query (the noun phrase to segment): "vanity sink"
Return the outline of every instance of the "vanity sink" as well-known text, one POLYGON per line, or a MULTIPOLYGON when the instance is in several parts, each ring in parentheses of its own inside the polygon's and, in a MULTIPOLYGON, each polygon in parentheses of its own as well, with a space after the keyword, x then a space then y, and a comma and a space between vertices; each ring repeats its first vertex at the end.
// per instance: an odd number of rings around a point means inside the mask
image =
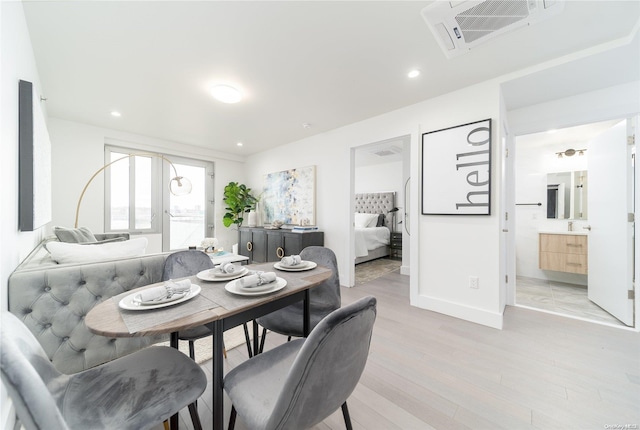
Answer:
POLYGON ((562 232, 539 232, 539 268, 543 270, 550 270, 562 272, 581 274, 588 275, 588 241, 587 232, 575 231, 566 231, 562 232))

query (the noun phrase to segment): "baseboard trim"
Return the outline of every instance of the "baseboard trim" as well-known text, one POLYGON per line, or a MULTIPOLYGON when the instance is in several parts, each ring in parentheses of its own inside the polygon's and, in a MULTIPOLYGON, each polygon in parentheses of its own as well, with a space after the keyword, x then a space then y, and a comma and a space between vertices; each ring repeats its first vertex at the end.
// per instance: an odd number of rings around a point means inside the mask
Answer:
POLYGON ((502 330, 503 326, 503 313, 497 313, 452 302, 432 297, 419 295, 410 303, 414 306, 424 309, 440 313, 482 325, 497 329, 502 330))

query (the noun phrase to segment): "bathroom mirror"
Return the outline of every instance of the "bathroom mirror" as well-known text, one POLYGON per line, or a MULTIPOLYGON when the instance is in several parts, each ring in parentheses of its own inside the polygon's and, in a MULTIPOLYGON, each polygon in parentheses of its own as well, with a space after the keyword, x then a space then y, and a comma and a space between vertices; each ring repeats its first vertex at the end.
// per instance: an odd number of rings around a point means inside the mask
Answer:
POLYGON ((577 171, 550 173, 547 174, 547 219, 587 220, 587 170, 582 171, 577 171))

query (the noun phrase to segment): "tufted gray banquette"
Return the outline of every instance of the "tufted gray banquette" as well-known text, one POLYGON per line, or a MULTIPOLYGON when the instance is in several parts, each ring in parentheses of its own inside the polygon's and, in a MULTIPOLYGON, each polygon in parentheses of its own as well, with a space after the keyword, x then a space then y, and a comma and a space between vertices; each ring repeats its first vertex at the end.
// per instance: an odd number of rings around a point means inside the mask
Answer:
POLYGON ((91 333, 83 321, 89 310, 101 302, 126 291, 153 283, 161 281, 164 262, 169 253, 148 255, 92 263, 72 264, 56 264, 42 246, 51 239, 45 239, 10 276, 8 283, 8 310, 19 317, 36 337, 54 365, 61 373, 72 374, 133 352, 151 344, 168 339, 164 337, 141 337, 112 339, 91 333))

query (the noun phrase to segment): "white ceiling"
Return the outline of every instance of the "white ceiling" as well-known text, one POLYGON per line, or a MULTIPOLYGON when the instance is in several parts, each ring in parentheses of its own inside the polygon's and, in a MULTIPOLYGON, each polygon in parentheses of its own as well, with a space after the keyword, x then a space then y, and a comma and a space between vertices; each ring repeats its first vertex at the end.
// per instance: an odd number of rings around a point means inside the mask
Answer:
POLYGON ((232 154, 247 155, 340 127, 478 82, 630 35, 640 15, 640 1, 570 1, 561 15, 492 40, 466 54, 447 60, 419 13, 430 1, 290 1, 286 2, 250 1, 25 1, 24 6, 49 116, 205 147, 232 154), (232 106, 219 103, 207 94, 208 85, 218 82, 232 82, 244 91, 246 100, 232 106), (405 75, 412 68, 422 69, 422 76, 412 80, 405 75), (123 113, 119 119, 109 115, 113 109, 123 113))

